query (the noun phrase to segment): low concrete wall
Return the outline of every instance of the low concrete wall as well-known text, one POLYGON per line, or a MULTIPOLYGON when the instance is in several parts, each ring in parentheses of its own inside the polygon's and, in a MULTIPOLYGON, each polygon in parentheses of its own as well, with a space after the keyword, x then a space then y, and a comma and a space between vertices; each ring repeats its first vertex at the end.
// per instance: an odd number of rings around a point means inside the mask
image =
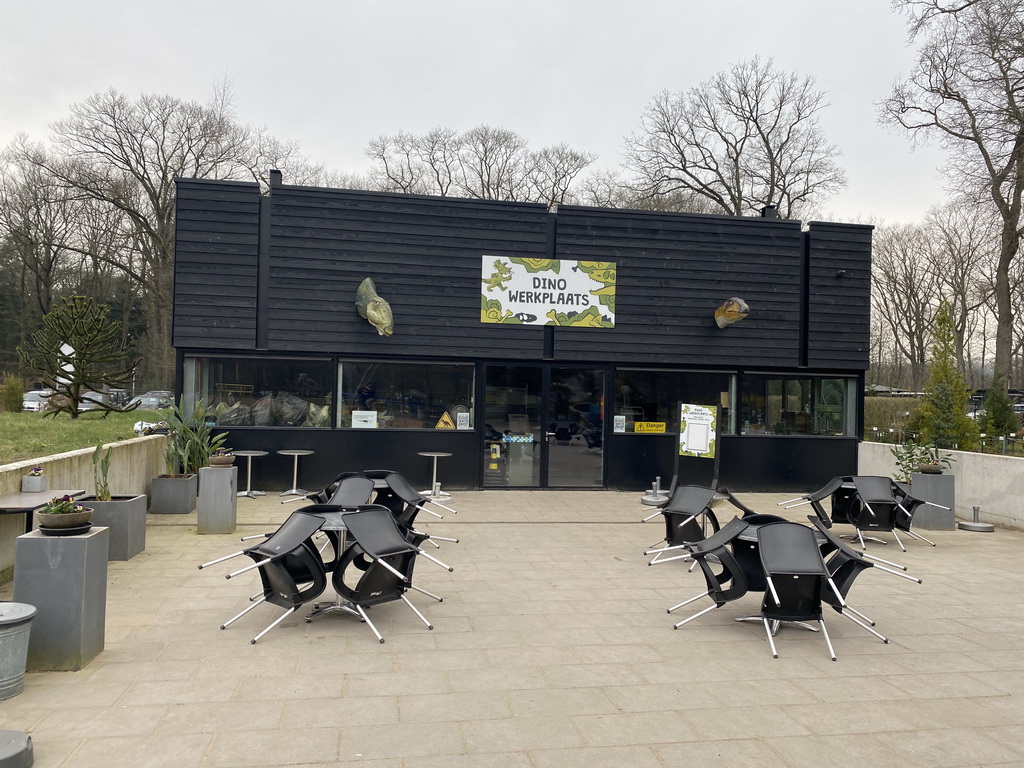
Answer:
MULTIPOLYGON (((111 492, 115 494, 148 494, 152 478, 165 472, 164 446, 167 438, 163 435, 152 435, 107 444, 112 450, 108 479, 111 492)), ((91 494, 95 491, 92 458, 94 448, 87 448, 35 459, 22 461, 0 466, 0 496, 21 491, 21 479, 32 467, 41 466, 48 479, 48 488, 82 488, 91 494)), ((0 515, 0 583, 9 581, 13 573, 16 537, 24 533, 24 517, 20 515, 0 515)))
MULTIPOLYGON (((1024 496, 1024 458, 948 450, 955 460, 947 473, 956 477, 956 515, 958 519, 973 520, 973 506, 980 507, 980 521, 1007 528, 1024 530, 1024 507, 1020 501, 1024 496)), ((897 473, 896 463, 891 453, 892 444, 867 442, 861 442, 859 454, 859 474, 891 476, 897 473)))

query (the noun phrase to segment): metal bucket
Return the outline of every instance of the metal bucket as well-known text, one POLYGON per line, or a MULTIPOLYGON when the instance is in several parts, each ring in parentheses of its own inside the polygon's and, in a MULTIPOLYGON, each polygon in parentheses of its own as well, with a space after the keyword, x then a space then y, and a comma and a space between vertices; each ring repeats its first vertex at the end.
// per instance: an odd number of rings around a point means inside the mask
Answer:
POLYGON ((0 607, 0 700, 12 698, 23 690, 31 622, 36 613, 35 607, 27 604, 10 602, 1 602, 0 607))

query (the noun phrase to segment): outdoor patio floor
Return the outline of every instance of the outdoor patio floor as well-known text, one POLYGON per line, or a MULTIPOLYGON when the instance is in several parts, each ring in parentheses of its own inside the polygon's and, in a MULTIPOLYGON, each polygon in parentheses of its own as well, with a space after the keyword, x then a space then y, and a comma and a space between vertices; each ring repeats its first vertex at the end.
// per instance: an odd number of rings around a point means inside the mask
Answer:
MULTIPOLYGON (((424 561, 417 565, 417 584, 444 597, 442 604, 414 592, 410 598, 435 625, 431 632, 400 602, 377 606, 370 614, 387 641, 379 645, 367 626, 340 612, 306 625, 304 608, 253 646, 248 640, 283 610, 262 605, 223 632, 217 628, 259 590, 255 572, 226 582, 223 574, 244 564, 241 559, 199 571, 195 565, 241 548, 240 535, 272 531, 298 504, 281 505, 278 495, 238 500, 238 531, 231 535, 196 535, 196 516, 149 516, 147 550, 129 561, 109 563, 105 651, 79 672, 28 673, 22 694, 0 703, 0 728, 31 734, 38 768, 293 766, 371 766, 375 768, 527 768, 709 766, 957 766, 1024 765, 1024 533, 923 532, 939 545, 872 546, 869 552, 907 564, 921 585, 875 571, 864 573, 851 590, 850 604, 876 620, 888 646, 832 611, 826 621, 839 661, 831 662, 820 634, 784 628, 776 638, 780 659, 773 659, 761 625, 735 623, 734 617, 756 613, 761 595, 752 593, 673 632, 671 625, 699 609, 691 604, 668 616, 665 608, 705 589, 702 576, 678 562, 650 567, 641 552, 663 536, 661 517, 641 525, 640 492, 455 492, 452 503, 460 512, 439 521, 421 514, 422 528, 462 540, 430 551, 456 568, 453 574, 424 561)), ((757 511, 779 513, 776 502, 795 494, 739 494, 757 511)), ((783 514, 806 522, 807 507, 783 514)))

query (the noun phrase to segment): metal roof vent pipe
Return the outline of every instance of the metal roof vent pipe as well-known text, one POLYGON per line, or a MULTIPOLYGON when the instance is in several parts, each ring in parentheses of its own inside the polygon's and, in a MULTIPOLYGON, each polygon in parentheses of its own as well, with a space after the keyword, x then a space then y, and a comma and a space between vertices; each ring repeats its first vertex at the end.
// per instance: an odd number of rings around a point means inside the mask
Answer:
POLYGON ((761 217, 766 218, 778 218, 777 209, 775 205, 768 204, 761 208, 761 217))

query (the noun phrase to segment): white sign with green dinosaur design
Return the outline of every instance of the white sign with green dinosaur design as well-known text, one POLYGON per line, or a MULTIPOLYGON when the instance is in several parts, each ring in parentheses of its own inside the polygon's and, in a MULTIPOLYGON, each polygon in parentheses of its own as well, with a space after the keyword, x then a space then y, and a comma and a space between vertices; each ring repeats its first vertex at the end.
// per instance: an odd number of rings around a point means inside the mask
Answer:
POLYGON ((690 404, 680 404, 679 444, 679 456, 694 456, 704 458, 714 458, 716 449, 716 430, 718 411, 717 406, 705 406, 690 404))
POLYGON ((606 328, 614 328, 616 267, 614 262, 581 261, 525 258, 484 255, 482 261, 481 321, 487 323, 519 324, 606 328))

